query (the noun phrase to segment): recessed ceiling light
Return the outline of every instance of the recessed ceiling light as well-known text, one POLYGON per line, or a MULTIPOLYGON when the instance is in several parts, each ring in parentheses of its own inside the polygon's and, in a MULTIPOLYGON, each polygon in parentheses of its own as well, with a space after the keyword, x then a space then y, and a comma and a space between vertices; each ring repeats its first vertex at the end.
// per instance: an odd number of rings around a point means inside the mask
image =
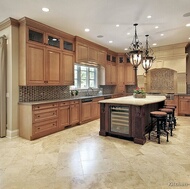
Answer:
POLYGON ((119 24, 117 24, 116 27, 119 27, 119 24))
POLYGON ((45 7, 44 8, 43 6, 42 11, 47 12, 49 12, 49 9, 45 7))
POLYGON ((109 41, 109 43, 113 43, 113 41, 109 41))
POLYGON ((160 36, 164 36, 164 34, 160 34, 160 36))
POLYGON ((85 32, 89 32, 90 30, 91 29, 87 28, 86 27, 85 32))
POLYGON ((190 16, 190 12, 186 13, 182 16, 185 17, 189 17, 190 16))
POLYGON ((151 15, 148 15, 147 18, 151 18, 151 15))
POLYGON ((151 45, 155 46, 158 44, 154 43, 151 45))
POLYGON ((130 35, 130 33, 127 33, 127 35, 130 35))
POLYGON ((190 23, 189 23, 185 25, 188 27, 190 27, 190 23))
POLYGON ((160 26, 155 26, 155 29, 158 29, 159 27, 160 26))
POLYGON ((123 49, 127 51, 129 49, 127 48, 123 49))
POLYGON ((103 38, 103 35, 99 35, 96 37, 100 38, 103 38))

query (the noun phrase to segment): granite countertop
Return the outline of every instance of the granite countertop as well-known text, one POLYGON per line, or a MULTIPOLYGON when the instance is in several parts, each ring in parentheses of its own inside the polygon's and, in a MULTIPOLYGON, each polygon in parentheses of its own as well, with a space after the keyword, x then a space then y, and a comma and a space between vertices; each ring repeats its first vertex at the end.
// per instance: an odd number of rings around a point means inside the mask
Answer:
POLYGON ((150 104, 163 101, 167 98, 164 96, 148 95, 147 94, 146 98, 134 98, 133 96, 129 96, 123 97, 112 99, 108 99, 99 101, 99 103, 104 103, 121 104, 133 105, 142 106, 148 104, 150 104))
POLYGON ((77 96, 63 99, 50 100, 38 101, 24 102, 20 102, 17 104, 23 105, 21 104, 27 105, 31 105, 42 104, 51 103, 60 102, 67 101, 76 100, 80 100, 90 98, 95 98, 102 97, 107 98, 105 97, 110 97, 114 94, 101 94, 103 95, 88 96, 80 96, 82 97, 77 96))

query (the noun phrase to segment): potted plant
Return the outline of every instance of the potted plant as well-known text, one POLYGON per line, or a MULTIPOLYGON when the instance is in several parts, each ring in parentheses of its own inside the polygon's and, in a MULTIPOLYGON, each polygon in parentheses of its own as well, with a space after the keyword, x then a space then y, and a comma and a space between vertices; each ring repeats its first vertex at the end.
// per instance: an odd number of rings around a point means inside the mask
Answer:
POLYGON ((134 89, 133 93, 133 97, 136 98, 146 98, 146 93, 143 87, 136 87, 138 88, 134 89))

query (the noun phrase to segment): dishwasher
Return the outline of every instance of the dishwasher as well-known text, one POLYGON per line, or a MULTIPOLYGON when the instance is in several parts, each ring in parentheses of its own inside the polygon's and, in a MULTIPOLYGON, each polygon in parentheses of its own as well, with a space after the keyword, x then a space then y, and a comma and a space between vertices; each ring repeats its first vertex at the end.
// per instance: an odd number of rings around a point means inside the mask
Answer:
POLYGON ((120 133, 129 135, 129 106, 111 106, 110 109, 111 113, 111 117, 110 132, 116 133, 120 133))

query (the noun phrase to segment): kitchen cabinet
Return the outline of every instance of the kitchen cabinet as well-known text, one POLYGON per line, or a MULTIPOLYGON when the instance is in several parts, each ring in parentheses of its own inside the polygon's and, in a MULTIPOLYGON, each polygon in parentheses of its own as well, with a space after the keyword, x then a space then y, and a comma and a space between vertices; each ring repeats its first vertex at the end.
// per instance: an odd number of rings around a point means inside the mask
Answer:
POLYGON ((98 119, 100 116, 100 106, 98 102, 100 102, 98 101, 105 99, 102 97, 96 97, 98 98, 94 98, 90 101, 86 102, 82 102, 81 105, 81 122, 85 122, 91 120, 89 121, 96 119, 98 119))
POLYGON ((77 42, 76 45, 76 62, 88 62, 88 46, 85 44, 77 42))
POLYGON ((117 92, 120 93, 124 93, 125 91, 125 83, 124 76, 125 78, 124 74, 124 70, 125 68, 124 63, 118 63, 117 68, 117 92))
POLYGON ((76 124, 80 122, 80 107, 79 100, 73 100, 75 101, 71 101, 70 104, 70 125, 76 124))
POLYGON ((58 85, 61 83, 60 76, 61 52, 53 49, 47 48, 43 46, 35 45, 31 44, 27 44, 27 71, 26 76, 27 74, 27 79, 26 83, 29 85, 43 85, 47 84, 52 85, 58 85))
POLYGON ((91 110, 92 102, 84 102, 82 103, 81 104, 81 121, 83 122, 91 119, 91 110))
POLYGON ((107 52, 107 48, 104 47, 89 41, 84 39, 77 36, 76 37, 76 62, 78 63, 82 62, 83 63, 88 63, 88 64, 92 63, 98 64, 104 66, 105 66, 106 62, 107 62, 106 60, 107 52))
POLYGON ((106 85, 116 85, 117 83, 117 77, 116 79, 117 73, 116 64, 110 63, 110 62, 106 64, 105 74, 106 76, 106 85))
POLYGON ((98 63, 103 66, 105 66, 107 62, 106 57, 107 57, 107 53, 108 52, 104 51, 99 50, 98 53, 98 63))
POLYGON ((75 100, 71 101, 67 101, 61 102, 59 104, 59 130, 62 130, 67 126, 73 125, 79 123, 80 119, 79 121, 79 100, 75 100))
POLYGON ((179 96, 179 102, 178 100, 179 105, 178 112, 179 115, 190 115, 190 96, 179 96))
POLYGON ((135 72, 132 65, 130 63, 126 63, 125 66, 125 85, 135 85, 135 72))
POLYGON ((24 105, 26 104, 19 105, 19 125, 20 127, 19 132, 19 136, 31 140, 42 137, 55 132, 58 130, 58 103, 46 103, 48 104, 30 105, 24 105))
POLYGON ((88 53, 88 60, 89 62, 93 62, 98 63, 98 51, 95 47, 89 46, 88 53))
POLYGON ((73 71, 74 63, 74 56, 73 52, 74 48, 73 46, 74 40, 74 36, 72 36, 63 32, 35 21, 27 18, 24 18, 20 20, 19 32, 20 36, 19 40, 20 50, 19 75, 19 85, 28 86, 34 86, 41 85, 39 86, 56 85, 72 85, 74 82, 74 75, 73 71), (68 65, 68 72, 64 69, 68 65))
POLYGON ((59 130, 63 130, 66 126, 70 125, 70 101, 65 101, 67 102, 60 102, 59 105, 59 130))
POLYGON ((64 52, 62 54, 62 64, 61 68, 62 67, 61 71, 62 77, 62 83, 65 85, 74 85, 74 54, 71 52, 72 53, 64 52))

